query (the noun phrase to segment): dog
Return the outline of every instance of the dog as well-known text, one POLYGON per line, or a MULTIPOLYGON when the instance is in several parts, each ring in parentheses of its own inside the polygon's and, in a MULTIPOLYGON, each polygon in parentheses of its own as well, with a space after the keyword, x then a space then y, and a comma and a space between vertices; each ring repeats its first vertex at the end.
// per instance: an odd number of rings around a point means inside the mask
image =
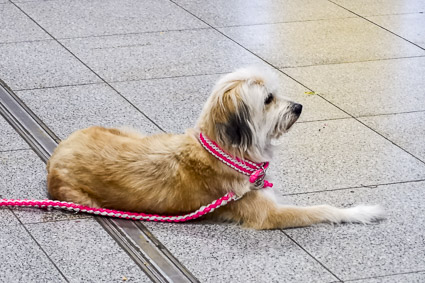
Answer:
POLYGON ((236 222, 248 228, 261 229, 272 229, 307 226, 322 222, 338 223, 347 222, 369 223, 383 218, 384 214, 380 206, 358 206, 350 208, 338 208, 327 205, 303 207, 279 205, 274 199, 270 184, 263 189, 265 173, 264 161, 271 159, 273 154, 273 142, 292 127, 302 113, 302 105, 290 101, 283 96, 277 86, 277 75, 271 71, 252 67, 237 70, 222 77, 216 84, 202 111, 195 127, 182 134, 164 133, 146 136, 133 131, 95 126, 74 132, 59 144, 47 164, 47 184, 50 195, 57 200, 73 202, 88 206, 164 215, 179 215, 192 212, 230 192, 241 198, 211 212, 208 216, 216 221, 236 222), (201 134, 230 156, 243 163, 248 160, 261 165, 260 182, 251 182, 250 178, 226 164, 208 151, 199 140, 201 134))

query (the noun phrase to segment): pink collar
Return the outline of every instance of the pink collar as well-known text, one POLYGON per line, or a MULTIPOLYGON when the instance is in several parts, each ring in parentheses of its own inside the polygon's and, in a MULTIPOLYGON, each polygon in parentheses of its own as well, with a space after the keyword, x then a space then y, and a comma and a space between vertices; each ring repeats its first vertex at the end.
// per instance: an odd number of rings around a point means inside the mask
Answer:
POLYGON ((269 162, 257 163, 246 159, 242 160, 235 156, 235 157, 221 149, 218 144, 211 140, 207 137, 201 133, 199 135, 199 140, 202 146, 210 153, 215 157, 228 166, 241 173, 245 175, 250 176, 249 181, 254 184, 255 189, 266 188, 274 185, 266 180, 265 181, 266 171, 269 165, 269 162))

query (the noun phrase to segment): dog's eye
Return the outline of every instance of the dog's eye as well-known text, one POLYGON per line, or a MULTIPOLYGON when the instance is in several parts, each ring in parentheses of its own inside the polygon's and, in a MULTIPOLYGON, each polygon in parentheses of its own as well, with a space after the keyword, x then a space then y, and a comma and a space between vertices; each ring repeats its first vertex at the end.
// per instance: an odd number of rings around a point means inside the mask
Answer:
POLYGON ((269 93, 265 101, 265 104, 268 105, 269 104, 273 101, 274 97, 272 93, 269 93))

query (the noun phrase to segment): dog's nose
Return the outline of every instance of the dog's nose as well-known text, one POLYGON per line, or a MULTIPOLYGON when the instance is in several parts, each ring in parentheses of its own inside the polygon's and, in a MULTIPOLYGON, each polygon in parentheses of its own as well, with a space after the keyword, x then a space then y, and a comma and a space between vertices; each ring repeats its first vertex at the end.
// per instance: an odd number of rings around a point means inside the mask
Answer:
POLYGON ((297 115, 300 115, 302 111, 303 106, 301 104, 295 103, 291 106, 291 108, 293 113, 297 115))

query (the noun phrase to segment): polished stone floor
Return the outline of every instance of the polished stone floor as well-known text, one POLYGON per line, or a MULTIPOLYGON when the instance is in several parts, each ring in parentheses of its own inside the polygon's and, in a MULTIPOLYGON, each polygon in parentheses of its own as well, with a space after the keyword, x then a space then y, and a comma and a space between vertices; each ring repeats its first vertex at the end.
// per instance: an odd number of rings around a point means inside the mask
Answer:
MULTIPOLYGON (((346 207, 358 204, 380 204, 387 210, 387 219, 374 225, 318 225, 306 228, 266 231, 246 230, 234 225, 199 222, 183 224, 147 223, 153 234, 202 282, 425 282, 425 1, 421 0, 253 0, 217 1, 187 0, 0 0, 0 77, 52 131, 62 139, 77 129, 91 125, 130 126, 146 133, 165 131, 178 133, 193 125, 214 83, 221 75, 245 65, 261 65, 279 72, 282 93, 305 106, 301 118, 283 140, 272 164, 271 174, 275 182, 276 194, 280 202, 300 205, 327 204, 346 207)), ((148 282, 148 278, 92 217, 82 215, 21 209, 0 208, 0 282, 124 282, 148 282)), ((46 188, 44 163, 0 116, 0 198, 46 198, 46 188)))

